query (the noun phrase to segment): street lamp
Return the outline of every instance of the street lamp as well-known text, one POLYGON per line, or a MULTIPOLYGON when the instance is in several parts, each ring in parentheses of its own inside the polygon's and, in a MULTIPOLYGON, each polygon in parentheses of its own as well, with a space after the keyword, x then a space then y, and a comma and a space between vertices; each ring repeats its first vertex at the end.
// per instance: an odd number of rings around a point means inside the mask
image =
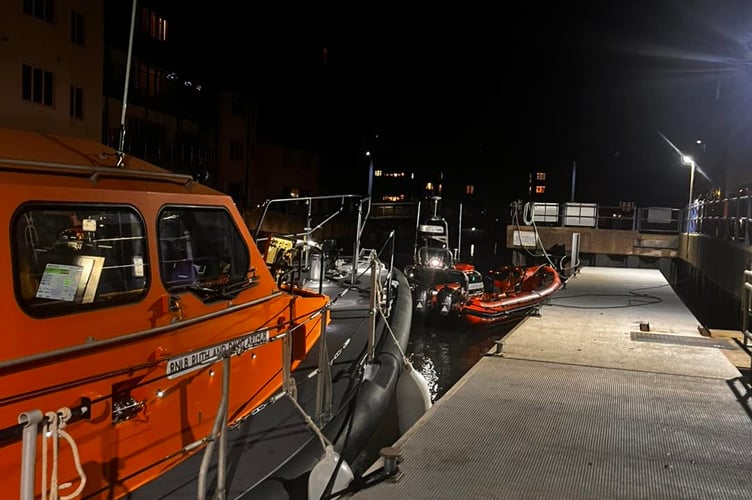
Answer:
POLYGON ((690 173, 689 196, 689 203, 688 207, 691 207, 693 200, 693 189, 694 179, 695 175, 696 163, 692 156, 688 155, 682 155, 681 160, 683 164, 690 166, 690 173))
POLYGON ((366 151, 365 154, 369 159, 368 183, 367 192, 369 198, 372 194, 372 190, 374 170, 373 158, 370 151, 366 151))

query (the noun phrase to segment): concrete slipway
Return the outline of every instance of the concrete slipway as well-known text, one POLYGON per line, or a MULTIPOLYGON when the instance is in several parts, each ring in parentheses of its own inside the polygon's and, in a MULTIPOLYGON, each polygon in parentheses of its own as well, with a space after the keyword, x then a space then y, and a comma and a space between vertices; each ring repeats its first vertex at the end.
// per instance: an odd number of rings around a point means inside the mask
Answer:
POLYGON ((399 481, 381 483, 351 495, 358 499, 493 499, 500 498, 643 499, 671 498, 692 499, 752 499, 752 414, 740 373, 721 352, 731 346, 725 339, 710 339, 699 334, 697 321, 657 270, 587 267, 541 308, 541 317, 528 317, 503 340, 503 353, 489 352, 394 445, 402 452, 399 481))

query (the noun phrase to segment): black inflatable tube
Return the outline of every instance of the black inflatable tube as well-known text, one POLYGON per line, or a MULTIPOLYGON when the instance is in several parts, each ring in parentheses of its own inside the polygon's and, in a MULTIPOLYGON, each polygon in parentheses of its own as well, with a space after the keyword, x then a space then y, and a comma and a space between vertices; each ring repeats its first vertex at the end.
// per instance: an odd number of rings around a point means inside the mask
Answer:
POLYGON ((378 424, 380 419, 390 402, 403 366, 402 355, 407 346, 412 318, 412 299, 408 282, 404 274, 395 267, 394 278, 399 282, 399 293, 392 310, 390 326, 399 344, 397 345, 389 332, 385 331, 382 337, 382 347, 374 361, 376 368, 369 379, 364 381, 358 391, 351 418, 353 422, 346 424, 352 427, 349 435, 345 432, 340 434, 339 438, 334 444, 336 448, 348 462, 352 462, 364 447, 378 424))

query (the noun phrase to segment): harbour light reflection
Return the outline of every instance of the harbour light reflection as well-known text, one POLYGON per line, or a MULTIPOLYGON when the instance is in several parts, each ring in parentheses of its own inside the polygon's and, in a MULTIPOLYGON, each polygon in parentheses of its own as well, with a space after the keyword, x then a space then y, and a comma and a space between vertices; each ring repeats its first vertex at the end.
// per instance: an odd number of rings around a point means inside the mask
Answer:
POLYGON ((472 327, 460 321, 437 321, 418 315, 414 315, 410 340, 406 351, 411 363, 427 380, 432 402, 436 402, 494 345, 494 341, 503 337, 516 325, 518 321, 496 325, 492 327, 472 327))

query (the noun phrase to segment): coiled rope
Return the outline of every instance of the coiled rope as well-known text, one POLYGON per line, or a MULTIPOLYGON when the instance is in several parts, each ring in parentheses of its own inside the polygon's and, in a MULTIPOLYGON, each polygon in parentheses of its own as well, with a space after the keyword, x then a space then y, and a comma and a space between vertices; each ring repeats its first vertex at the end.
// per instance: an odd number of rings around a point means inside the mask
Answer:
POLYGON ((77 446, 72 437, 64 429, 72 415, 70 408, 64 407, 55 412, 47 412, 42 437, 42 491, 41 496, 42 500, 46 500, 49 492, 49 500, 69 500, 79 495, 85 486, 86 482, 86 476, 82 468, 77 446), (78 488, 70 494, 65 496, 59 496, 59 490, 71 488, 72 482, 58 484, 59 444, 59 440, 61 436, 67 441, 72 450, 74 462, 80 481, 78 488), (48 476, 47 470, 48 466, 48 440, 52 440, 52 467, 49 490, 47 486, 48 476))

